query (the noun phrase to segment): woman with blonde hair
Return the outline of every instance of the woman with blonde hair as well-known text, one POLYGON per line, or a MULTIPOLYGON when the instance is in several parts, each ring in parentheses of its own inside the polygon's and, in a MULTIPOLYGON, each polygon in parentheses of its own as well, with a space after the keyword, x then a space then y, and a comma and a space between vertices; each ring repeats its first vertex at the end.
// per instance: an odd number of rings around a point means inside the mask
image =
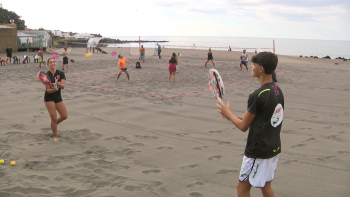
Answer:
POLYGON ((175 82, 176 70, 176 66, 178 63, 177 55, 174 53, 172 53, 172 55, 169 59, 169 77, 168 81, 170 82, 171 78, 172 75, 173 77, 173 82, 175 82))

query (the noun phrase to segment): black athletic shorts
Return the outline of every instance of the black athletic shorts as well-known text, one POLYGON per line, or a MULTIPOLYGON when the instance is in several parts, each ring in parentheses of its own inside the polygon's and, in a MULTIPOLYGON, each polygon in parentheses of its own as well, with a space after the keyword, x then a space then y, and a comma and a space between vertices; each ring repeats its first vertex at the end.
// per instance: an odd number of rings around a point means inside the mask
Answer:
POLYGON ((158 55, 160 55, 161 51, 158 51, 158 55))
POLYGON ((247 66, 247 61, 243 61, 242 59, 241 64, 242 64, 246 66, 247 66))
POLYGON ((54 101, 56 103, 62 102, 63 101, 61 96, 56 96, 52 97, 51 95, 51 97, 47 96, 44 96, 44 102, 49 102, 54 101))
POLYGON ((68 58, 67 57, 63 57, 63 64, 68 64, 68 58))

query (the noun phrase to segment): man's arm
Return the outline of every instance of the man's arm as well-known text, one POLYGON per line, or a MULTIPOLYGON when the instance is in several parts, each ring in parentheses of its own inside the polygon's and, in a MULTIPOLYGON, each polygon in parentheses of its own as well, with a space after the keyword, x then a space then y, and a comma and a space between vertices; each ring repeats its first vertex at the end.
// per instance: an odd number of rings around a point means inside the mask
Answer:
POLYGON ((255 118, 255 114, 251 113, 252 112, 246 111, 243 116, 243 117, 233 115, 230 109, 230 103, 228 100, 227 105, 225 105, 217 100, 217 102, 218 112, 221 114, 223 118, 228 120, 232 122, 237 128, 244 132, 247 131, 247 130, 254 119, 255 118))

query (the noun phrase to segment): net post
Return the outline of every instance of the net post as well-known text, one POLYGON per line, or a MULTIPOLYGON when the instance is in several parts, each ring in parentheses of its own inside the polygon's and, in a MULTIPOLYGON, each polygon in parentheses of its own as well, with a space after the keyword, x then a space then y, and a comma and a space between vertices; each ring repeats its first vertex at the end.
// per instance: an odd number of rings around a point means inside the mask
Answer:
POLYGON ((275 55, 275 40, 273 38, 273 52, 275 55))
POLYGON ((139 57, 140 67, 141 65, 141 53, 140 48, 141 50, 140 45, 140 35, 139 38, 139 57))

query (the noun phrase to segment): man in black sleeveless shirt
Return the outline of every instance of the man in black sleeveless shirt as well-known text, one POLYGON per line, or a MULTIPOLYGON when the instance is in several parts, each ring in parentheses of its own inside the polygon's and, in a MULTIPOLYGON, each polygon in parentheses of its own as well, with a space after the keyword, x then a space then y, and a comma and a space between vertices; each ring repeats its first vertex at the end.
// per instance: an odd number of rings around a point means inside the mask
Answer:
POLYGON ((277 167, 277 163, 281 152, 281 148, 280 133, 283 119, 284 103, 284 98, 281 90, 272 80, 272 74, 277 66, 278 58, 275 54, 268 52, 262 52, 252 57, 252 77, 258 77, 261 87, 253 92, 249 95, 247 109, 243 117, 233 115, 230 109, 230 103, 228 100, 227 105, 217 102, 218 111, 221 113, 222 117, 232 122, 238 128, 244 132, 249 128, 249 132, 240 174, 237 190, 238 196, 250 196, 250 192, 251 186, 260 188, 264 196, 274 196, 271 183, 274 177, 274 173, 277 167))

